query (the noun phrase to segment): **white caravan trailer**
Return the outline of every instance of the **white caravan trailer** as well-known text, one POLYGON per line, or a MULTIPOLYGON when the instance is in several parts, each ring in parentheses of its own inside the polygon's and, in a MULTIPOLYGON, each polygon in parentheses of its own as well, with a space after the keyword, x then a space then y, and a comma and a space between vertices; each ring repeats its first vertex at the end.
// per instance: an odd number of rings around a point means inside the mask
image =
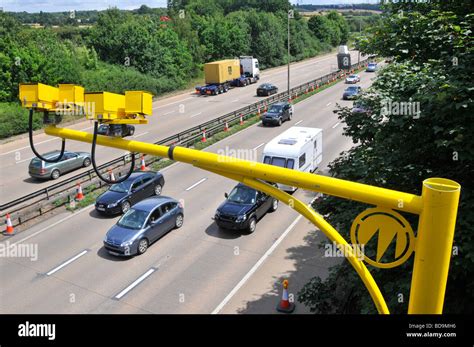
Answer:
MULTIPOLYGON (((322 129, 305 127, 292 127, 287 130, 276 137, 266 144, 263 151, 262 158, 263 163, 292 169, 305 172, 311 172, 315 171, 322 160, 322 129)), ((296 187, 278 184, 279 188, 285 191, 295 191, 296 187)))

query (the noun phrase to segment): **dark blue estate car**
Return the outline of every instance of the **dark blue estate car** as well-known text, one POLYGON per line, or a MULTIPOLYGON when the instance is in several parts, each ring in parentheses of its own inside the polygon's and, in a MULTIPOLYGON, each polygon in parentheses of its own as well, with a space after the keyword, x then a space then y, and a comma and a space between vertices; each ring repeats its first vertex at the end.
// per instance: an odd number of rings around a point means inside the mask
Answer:
POLYGON ((133 172, 128 179, 121 183, 112 185, 107 191, 102 194, 96 199, 95 208, 99 213, 113 215, 127 212, 133 205, 142 200, 154 195, 160 195, 164 184, 164 178, 162 174, 158 172, 149 171, 145 172, 139 171, 141 172, 133 172))

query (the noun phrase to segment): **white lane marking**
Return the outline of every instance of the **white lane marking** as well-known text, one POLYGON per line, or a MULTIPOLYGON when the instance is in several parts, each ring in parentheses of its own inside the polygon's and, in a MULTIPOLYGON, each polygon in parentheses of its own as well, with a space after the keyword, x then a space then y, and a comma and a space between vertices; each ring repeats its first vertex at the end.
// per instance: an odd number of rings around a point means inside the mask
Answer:
POLYGON ((194 97, 189 97, 187 98, 173 102, 166 104, 157 106, 152 108, 154 110, 160 108, 161 108, 174 104, 182 102, 186 100, 192 99, 194 97))
POLYGON ((218 314, 222 309, 255 272, 267 258, 283 240, 287 235, 295 226, 299 222, 303 215, 299 215, 283 233, 272 245, 265 253, 249 271, 231 291, 217 307, 213 310, 211 314, 218 314))
POLYGON ((327 103, 326 107, 329 107, 327 106, 331 105, 332 102, 328 102, 330 103, 327 103))
POLYGON ((136 138, 147 134, 150 133, 148 131, 137 135, 135 135, 131 138, 136 138))
POLYGON ((88 253, 88 250, 85 250, 80 253, 66 261, 55 268, 49 271, 46 275, 49 276, 53 274, 74 261, 81 257, 87 253, 88 253))
POLYGON ((338 122, 331 127, 334 129, 341 124, 339 123, 341 122, 338 122))
POLYGON ((175 110, 171 111, 170 111, 163 114, 163 116, 170 114, 175 112, 175 110))
MULTIPOLYGON (((30 146, 28 145, 14 150, 8 151, 10 152, 1 153, 0 156, 6 155, 12 153, 14 153, 21 150, 30 148, 30 146)), ((51 139, 50 139, 36 143, 35 142, 35 146, 39 145, 52 141, 59 139, 60 138, 53 138, 51 139)))
POLYGON ((202 179, 196 183, 186 189, 186 191, 190 191, 191 190, 200 184, 207 180, 207 178, 204 178, 202 179))
POLYGON ((75 212, 72 214, 38 231, 20 240, 13 243, 10 243, 10 246, 12 246, 23 242, 47 230, 71 218, 83 212, 95 207, 95 205, 93 204, 89 206, 82 209, 77 212, 75 212))
POLYGON ((232 103, 240 101, 238 100, 240 99, 235 99, 231 101, 232 103))
POLYGON ((196 117, 197 116, 201 114, 202 114, 202 112, 198 112, 200 113, 197 113, 193 115, 190 116, 190 118, 196 117))
MULTIPOLYGON (((1 153, 0 156, 6 155, 12 153, 26 149, 30 148, 30 146, 28 145, 14 150, 8 151, 10 152, 1 153)), ((60 139, 58 138, 53 138, 51 139, 50 139, 36 143, 35 142, 35 146, 39 145, 55 140, 60 139)), ((86 128, 80 129, 78 130, 83 131, 88 130, 93 128, 93 126, 91 126, 86 128)))
POLYGON ((294 124, 295 126, 301 123, 303 120, 301 120, 299 121, 294 124))
POLYGON ((253 150, 256 150, 264 145, 265 145, 265 143, 261 143, 261 144, 253 148, 253 150))
POLYGON ((15 162, 15 164, 18 164, 23 162, 28 161, 36 157, 34 156, 29 158, 21 160, 15 162))
POLYGON ((152 274, 156 269, 154 268, 152 268, 150 269, 131 284, 126 288, 120 292, 120 293, 115 296, 115 299, 119 300, 120 299, 130 291, 152 274))

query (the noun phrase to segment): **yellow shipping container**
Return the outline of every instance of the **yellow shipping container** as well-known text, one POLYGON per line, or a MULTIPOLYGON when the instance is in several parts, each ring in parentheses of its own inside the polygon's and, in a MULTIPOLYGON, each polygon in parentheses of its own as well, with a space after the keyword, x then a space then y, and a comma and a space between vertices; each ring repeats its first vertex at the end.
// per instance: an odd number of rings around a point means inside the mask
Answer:
POLYGON ((59 102, 62 103, 70 103, 83 106, 84 101, 84 88, 80 86, 72 84, 59 84, 59 102))
POLYGON ((142 91, 125 91, 125 114, 131 114, 152 115, 152 94, 148 92, 142 91))
POLYGON ((84 99, 85 103, 84 108, 88 119, 115 119, 119 118, 124 115, 125 105, 125 95, 118 94, 107 92, 86 92, 84 95, 84 99))
POLYGON ((55 108, 55 104, 59 99, 59 93, 58 88, 47 85, 40 83, 21 83, 19 87, 19 98, 23 107, 28 108, 33 108, 47 110, 55 108))
POLYGON ((223 60, 204 64, 205 84, 218 83, 222 83, 236 79, 240 77, 240 63, 238 59, 230 59, 226 60, 223 60))

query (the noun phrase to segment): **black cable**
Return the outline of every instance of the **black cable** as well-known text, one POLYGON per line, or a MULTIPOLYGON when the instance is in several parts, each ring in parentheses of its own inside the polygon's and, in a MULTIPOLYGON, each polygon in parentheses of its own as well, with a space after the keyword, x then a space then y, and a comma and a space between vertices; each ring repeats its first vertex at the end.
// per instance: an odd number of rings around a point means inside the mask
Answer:
POLYGON ((36 150, 34 146, 33 137, 33 109, 30 109, 29 118, 29 137, 30 147, 35 155, 41 160, 45 162, 51 163, 55 163, 59 162, 62 158, 64 154, 65 148, 65 140, 63 137, 62 140, 61 151, 59 155, 54 159, 47 159, 41 156, 36 150))
POLYGON ((132 151, 131 156, 132 156, 131 160, 131 164, 129 172, 125 175, 122 179, 114 181, 107 179, 101 175, 98 169, 97 168, 95 160, 95 154, 97 135, 98 127, 98 123, 96 120, 94 124, 94 129, 92 145, 91 156, 91 160, 93 168, 98 177, 103 181, 108 184, 117 184, 123 182, 127 179, 129 178, 133 171, 135 166, 135 155, 132 151))

